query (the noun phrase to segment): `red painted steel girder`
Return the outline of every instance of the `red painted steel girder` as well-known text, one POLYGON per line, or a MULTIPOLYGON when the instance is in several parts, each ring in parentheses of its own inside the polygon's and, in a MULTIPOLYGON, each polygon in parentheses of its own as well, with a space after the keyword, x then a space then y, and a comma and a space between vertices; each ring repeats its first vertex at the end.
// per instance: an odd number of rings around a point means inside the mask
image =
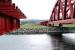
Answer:
POLYGON ((40 23, 42 25, 47 26, 48 22, 49 21, 44 21, 40 23))
POLYGON ((1 5, 3 4, 0 5, 1 9, 0 7, 0 12, 12 17, 21 18, 26 18, 26 16, 22 13, 20 9, 19 10, 17 6, 16 9, 13 5, 5 4, 1 5))
POLYGON ((58 24, 62 23, 66 23, 64 24, 71 23, 75 23, 75 18, 74 20, 75 16, 74 13, 75 15, 75 7, 74 2, 75 4, 74 0, 58 0, 54 8, 50 17, 49 24, 60 23, 58 24))
POLYGON ((68 19, 64 20, 54 21, 48 22, 51 24, 57 23, 58 24, 62 23, 63 24, 70 24, 75 23, 75 19, 68 19))
POLYGON ((20 18, 26 18, 26 17, 17 6, 14 5, 16 4, 12 4, 11 0, 0 0, 0 35, 4 34, 4 33, 12 31, 20 28, 20 18))

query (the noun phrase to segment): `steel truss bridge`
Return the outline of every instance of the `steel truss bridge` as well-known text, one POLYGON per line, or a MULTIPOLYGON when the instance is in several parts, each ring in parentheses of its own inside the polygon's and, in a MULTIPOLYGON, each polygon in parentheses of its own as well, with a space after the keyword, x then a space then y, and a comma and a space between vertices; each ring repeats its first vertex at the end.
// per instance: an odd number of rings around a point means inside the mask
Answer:
POLYGON ((49 26, 54 26, 54 24, 59 24, 57 25, 62 26, 64 24, 71 24, 75 23, 75 0, 57 0, 57 1, 54 7, 49 20, 41 22, 40 24, 42 25, 49 26))

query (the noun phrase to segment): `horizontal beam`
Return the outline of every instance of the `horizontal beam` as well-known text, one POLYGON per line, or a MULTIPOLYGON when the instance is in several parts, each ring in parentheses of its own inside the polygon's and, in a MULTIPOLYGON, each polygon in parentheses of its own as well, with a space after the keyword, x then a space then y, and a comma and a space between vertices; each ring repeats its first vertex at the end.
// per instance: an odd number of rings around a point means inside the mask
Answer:
POLYGON ((65 19, 67 20, 63 20, 53 21, 49 22, 49 24, 60 23, 58 24, 62 23, 60 24, 66 24, 75 23, 75 19, 65 19))
POLYGON ((26 18, 26 16, 22 13, 20 9, 19 10, 17 6, 14 5, 16 4, 8 4, 4 5, 6 4, 2 4, 0 5, 1 9, 0 7, 0 12, 8 15, 9 16, 17 18, 21 19, 19 18, 26 18))

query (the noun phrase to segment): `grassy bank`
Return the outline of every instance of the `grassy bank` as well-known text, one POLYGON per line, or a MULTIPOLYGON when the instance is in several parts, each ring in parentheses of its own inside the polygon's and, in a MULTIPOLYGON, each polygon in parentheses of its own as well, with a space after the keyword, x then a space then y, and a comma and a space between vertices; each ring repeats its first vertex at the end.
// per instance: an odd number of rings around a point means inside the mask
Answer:
POLYGON ((25 24, 21 25, 21 28, 33 29, 38 29, 43 28, 47 28, 47 26, 43 26, 38 24, 30 23, 25 24))

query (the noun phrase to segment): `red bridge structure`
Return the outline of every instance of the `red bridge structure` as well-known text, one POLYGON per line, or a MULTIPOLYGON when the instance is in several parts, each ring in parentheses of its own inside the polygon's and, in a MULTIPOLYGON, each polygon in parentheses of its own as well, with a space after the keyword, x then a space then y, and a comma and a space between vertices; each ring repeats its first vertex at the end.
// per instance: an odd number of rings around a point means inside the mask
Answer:
POLYGON ((9 32, 20 28, 20 19, 22 18, 26 18, 26 17, 17 6, 16 7, 14 3, 12 3, 12 0, 0 0, 0 33, 1 35, 7 33, 5 32, 9 32))
POLYGON ((55 5, 51 15, 50 18, 47 23, 45 22, 42 23, 41 21, 42 26, 43 25, 46 24, 46 26, 53 26, 55 24, 59 24, 57 25, 62 26, 64 24, 70 24, 75 23, 75 0, 58 0, 55 5), (43 23, 44 23, 45 24, 43 24, 43 23))
POLYGON ((47 20, 42 22, 39 24, 46 26, 47 26, 48 22, 47 20))

